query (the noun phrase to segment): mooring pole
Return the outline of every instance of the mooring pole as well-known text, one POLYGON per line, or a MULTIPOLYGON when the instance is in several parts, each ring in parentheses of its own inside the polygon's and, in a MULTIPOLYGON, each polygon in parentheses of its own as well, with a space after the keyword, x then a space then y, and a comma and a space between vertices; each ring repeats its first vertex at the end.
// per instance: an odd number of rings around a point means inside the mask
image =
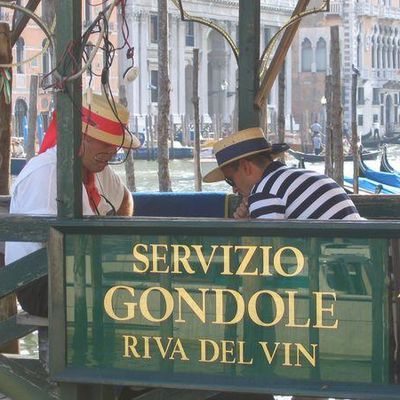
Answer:
POLYGON ((239 0, 239 88, 238 92, 239 98, 239 121, 238 125, 240 130, 260 125, 260 110, 255 107, 254 102, 259 86, 258 66, 260 55, 260 0, 239 0))

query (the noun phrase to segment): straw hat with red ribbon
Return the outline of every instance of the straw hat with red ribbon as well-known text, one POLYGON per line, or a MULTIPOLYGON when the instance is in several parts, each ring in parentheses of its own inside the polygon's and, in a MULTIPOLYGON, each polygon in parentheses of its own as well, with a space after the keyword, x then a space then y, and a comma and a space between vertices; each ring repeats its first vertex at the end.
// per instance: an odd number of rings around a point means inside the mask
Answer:
MULTIPOLYGON (((110 104, 106 96, 94 94, 90 92, 83 95, 82 100, 82 133, 105 143, 124 148, 133 149, 140 147, 140 143, 137 137, 130 132, 127 127, 129 119, 129 113, 125 106, 118 103, 110 104)), ((56 118, 56 112, 54 112, 53 117, 44 137, 39 153, 42 153, 48 149, 56 145, 57 141, 56 118)))

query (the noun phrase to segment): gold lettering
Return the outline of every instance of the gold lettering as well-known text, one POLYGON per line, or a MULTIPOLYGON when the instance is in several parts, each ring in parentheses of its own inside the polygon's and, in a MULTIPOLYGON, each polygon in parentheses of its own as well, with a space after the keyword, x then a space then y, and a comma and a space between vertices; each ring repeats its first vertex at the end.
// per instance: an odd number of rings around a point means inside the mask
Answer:
POLYGON ((167 290, 163 288, 159 287, 152 287, 145 290, 142 295, 139 302, 139 306, 141 311, 143 315, 148 321, 155 322, 161 322, 166 320, 172 313, 174 304, 172 294, 167 290), (164 315, 157 318, 150 313, 148 305, 148 298, 152 291, 157 291, 160 293, 160 297, 163 299, 163 303, 160 299, 160 305, 165 304, 165 308, 164 315))
POLYGON ((202 251, 203 247, 202 245, 192 245, 192 247, 195 251, 198 259, 202 267, 205 274, 207 274, 212 261, 216 250, 219 246, 215 245, 211 245, 212 251, 207 263, 206 261, 202 251))
POLYGON ((124 343, 124 352, 123 357, 126 357, 131 358, 129 357, 141 358, 140 354, 137 352, 136 347, 138 343, 137 339, 135 336, 123 335, 124 343))
POLYGON ((112 319, 120 321, 125 321, 134 318, 135 314, 135 309, 136 303, 125 302, 123 303, 126 307, 126 316, 116 316, 113 305, 113 299, 114 293, 118 290, 125 290, 130 293, 133 298, 134 294, 134 290, 132 287, 124 286, 114 286, 109 289, 106 293, 104 297, 104 308, 106 312, 112 319))
POLYGON ((244 358, 244 348, 245 342, 243 341, 238 341, 239 350, 238 355, 238 364, 253 364, 253 359, 252 357, 249 361, 245 361, 244 358))
POLYGON ((235 324, 241 321, 243 317, 245 310, 245 304, 243 298, 240 293, 234 290, 228 289, 212 289, 215 293, 215 302, 216 312, 215 321, 211 322, 214 324, 235 324), (229 294, 232 296, 236 303, 236 313, 230 321, 224 321, 225 312, 224 311, 224 294, 228 295, 229 294))
POLYGON ((152 272, 157 273, 168 273, 169 271, 169 267, 166 263, 166 253, 168 249, 168 246, 164 244, 153 244, 151 245, 152 251, 152 263, 153 265, 152 272), (164 263, 161 267, 165 267, 164 271, 159 269, 158 261, 163 261, 164 263), (159 250, 165 250, 163 254, 159 255, 159 250))
POLYGON ((186 322, 186 320, 182 318, 182 301, 183 299, 197 317, 204 323, 206 318, 206 300, 205 295, 210 289, 201 288, 197 289, 202 293, 202 304, 201 309, 198 305, 184 288, 174 288, 178 293, 178 319, 175 320, 175 322, 186 322))
POLYGON ((207 339, 199 339, 200 343, 200 357, 199 362, 205 362, 209 363, 214 362, 218 359, 219 355, 219 348, 217 342, 207 339), (212 356, 208 359, 207 358, 207 343, 211 345, 212 347, 211 351, 213 351, 213 352, 212 356))
POLYGON ((286 366, 290 366, 294 365, 290 362, 290 348, 292 344, 290 343, 282 343, 284 347, 284 360, 285 360, 283 364, 281 365, 286 366))
POLYGON ((268 346, 268 342, 259 342, 263 350, 268 362, 268 364, 271 364, 273 360, 274 359, 278 348, 280 344, 280 342, 275 342, 274 344, 275 346, 273 352, 272 351, 272 355, 268 346))
POLYGON ((150 341, 151 337, 146 336, 142 336, 143 342, 144 340, 143 351, 144 349, 144 354, 142 358, 147 359, 151 359, 150 352, 150 341))
POLYGON ((234 341, 226 340, 221 340, 221 363, 235 363, 235 357, 234 357, 230 360, 227 359, 227 355, 229 355, 233 356, 235 343, 234 341))
POLYGON ((284 314, 284 303, 281 297, 278 293, 268 290, 262 290, 253 294, 250 299, 248 305, 248 312, 250 317, 257 325, 269 327, 274 325, 278 323, 282 318, 284 314), (258 314, 257 309, 257 301, 259 297, 264 294, 270 296, 274 302, 276 311, 275 318, 270 322, 265 322, 261 320, 258 314))
POLYGON ((135 263, 133 263, 133 272, 138 273, 143 273, 147 271, 149 267, 149 260, 147 256, 146 255, 139 252, 139 248, 141 248, 145 251, 147 252, 148 250, 148 246, 144 244, 136 244, 133 248, 133 257, 138 261, 142 263, 143 263, 143 268, 141 268, 135 263))
POLYGON ((302 344, 298 343, 296 343, 297 353, 297 361, 295 365, 296 366, 303 366, 300 362, 300 353, 308 360, 310 364, 314 367, 316 366, 316 348, 319 346, 316 344, 311 344, 312 350, 312 355, 308 352, 302 344))
POLYGON ((161 337, 155 337, 157 336, 153 337, 153 338, 156 343, 160 353, 163 359, 165 359, 165 357, 169 348, 170 345, 173 340, 172 336, 167 338, 167 343, 166 348, 164 348, 161 337))
POLYGON ((323 307, 323 296, 331 296, 336 303, 336 293, 332 292, 313 292, 315 296, 316 300, 316 323, 313 327, 320 329, 337 329, 338 325, 338 321, 339 320, 335 319, 333 325, 323 325, 323 313, 328 312, 333 318, 334 312, 334 304, 331 304, 331 306, 326 308, 323 307))
POLYGON ((263 259, 263 269, 261 275, 264 276, 272 276, 272 274, 270 271, 270 251, 272 248, 272 246, 260 246, 261 251, 262 249, 263 259))
POLYGON ((239 265, 236 275, 258 275, 258 270, 257 266, 253 272, 246 271, 247 266, 248 266, 253 256, 257 249, 257 246, 236 246, 235 249, 235 253, 239 250, 247 250, 247 251, 244 256, 242 261, 239 265))
POLYGON ((274 257, 274 267, 278 274, 285 277, 292 277, 298 275, 302 270, 304 266, 304 257, 300 250, 294 247, 288 246, 287 247, 283 247, 279 249, 278 250, 275 254, 274 257), (282 253, 287 250, 293 252, 296 258, 297 264, 296 270, 291 273, 286 272, 283 268, 281 262, 282 253))
POLYGON ((188 274, 194 274, 195 272, 191 267, 188 261, 189 258, 191 254, 190 249, 187 245, 181 245, 177 244, 179 245, 171 245, 171 246, 173 250, 173 273, 180 274, 183 272, 179 270, 179 265, 181 264, 188 274), (184 255, 180 255, 180 248, 184 251, 184 255))
POLYGON ((229 245, 228 245, 224 245, 220 247, 223 249, 223 273, 222 271, 221 275, 232 275, 234 274, 230 271, 230 250, 234 247, 229 245))
POLYGON ((187 361, 190 359, 187 357, 180 339, 178 338, 173 349, 170 357, 168 358, 173 359, 175 359, 175 353, 179 354, 181 359, 181 361, 187 361))
POLYGON ((288 316, 289 322, 285 325, 288 327, 296 327, 301 328, 310 326, 310 319, 308 318, 306 322, 302 325, 295 322, 295 295, 299 292, 297 291, 286 291, 287 294, 288 292, 288 316))

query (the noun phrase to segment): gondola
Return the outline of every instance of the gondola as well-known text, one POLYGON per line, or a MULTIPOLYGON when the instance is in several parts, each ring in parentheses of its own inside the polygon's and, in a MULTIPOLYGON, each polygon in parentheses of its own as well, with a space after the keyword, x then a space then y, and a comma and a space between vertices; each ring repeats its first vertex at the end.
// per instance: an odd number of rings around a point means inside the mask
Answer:
MULTIPOLYGON (((303 160, 305 162, 315 163, 318 162, 324 162, 325 158, 325 155, 317 155, 309 153, 305 153, 296 151, 289 149, 289 153, 299 161, 303 160)), ((368 160, 376 160, 381 151, 377 150, 375 151, 365 151, 363 154, 363 159, 368 160)), ((344 161, 352 161, 353 159, 353 155, 349 154, 344 157, 344 161)))
POLYGON ((363 155, 360 155, 359 160, 359 176, 370 179, 377 182, 395 187, 400 189, 400 177, 397 173, 391 172, 374 171, 368 167, 365 163, 365 159, 363 155))
POLYGON ((364 148, 372 148, 377 149, 380 145, 385 144, 400 144, 400 135, 398 134, 387 136, 385 135, 381 137, 373 137, 371 133, 368 133, 368 134, 361 136, 361 143, 364 148))
POLYGON ((392 166, 390 164, 387 157, 387 148, 385 145, 383 146, 382 147, 381 159, 380 164, 380 171, 383 172, 392 173, 396 173, 396 172, 392 166))

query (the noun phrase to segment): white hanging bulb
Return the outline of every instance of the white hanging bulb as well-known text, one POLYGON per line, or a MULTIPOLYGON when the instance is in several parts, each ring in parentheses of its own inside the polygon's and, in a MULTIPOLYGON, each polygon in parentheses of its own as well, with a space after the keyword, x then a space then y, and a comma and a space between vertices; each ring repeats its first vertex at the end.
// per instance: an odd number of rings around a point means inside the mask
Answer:
POLYGON ((139 75, 140 71, 138 67, 131 67, 127 69, 123 75, 123 79, 128 83, 133 82, 139 75))

